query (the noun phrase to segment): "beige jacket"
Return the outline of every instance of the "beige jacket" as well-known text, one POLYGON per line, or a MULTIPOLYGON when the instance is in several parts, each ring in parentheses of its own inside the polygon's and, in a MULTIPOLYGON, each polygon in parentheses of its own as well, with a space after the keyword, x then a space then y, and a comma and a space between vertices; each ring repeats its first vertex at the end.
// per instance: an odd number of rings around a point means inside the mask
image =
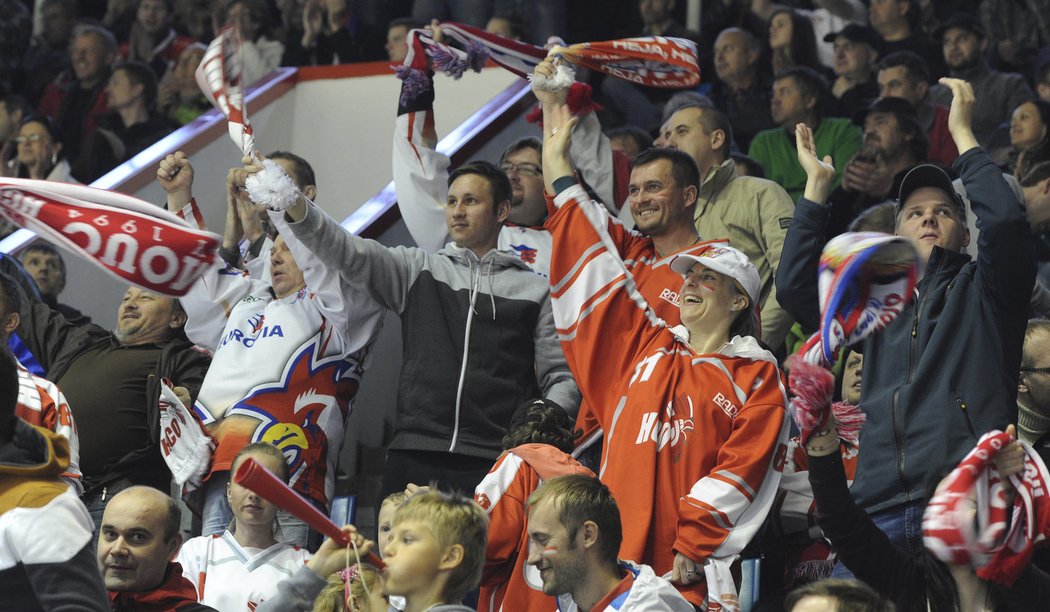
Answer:
POLYGON ((794 204, 786 191, 778 184, 770 180, 736 175, 734 161, 729 159, 712 169, 704 176, 694 214, 698 232, 704 240, 728 238, 731 245, 746 254, 756 267, 762 282, 761 332, 763 341, 775 351, 780 348, 793 321, 776 300, 774 282, 786 233, 793 216, 794 204))

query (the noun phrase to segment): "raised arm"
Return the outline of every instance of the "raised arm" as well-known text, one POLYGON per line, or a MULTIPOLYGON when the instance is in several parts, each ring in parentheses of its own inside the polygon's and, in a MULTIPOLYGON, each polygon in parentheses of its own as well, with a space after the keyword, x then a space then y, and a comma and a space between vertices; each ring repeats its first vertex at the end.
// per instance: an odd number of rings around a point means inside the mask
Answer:
POLYGON ((412 283, 425 266, 427 256, 419 249, 401 247, 387 248, 375 241, 361 238, 347 231, 336 221, 306 198, 277 164, 260 156, 255 159, 244 158, 245 183, 254 202, 276 212, 283 212, 287 230, 324 266, 338 271, 345 283, 368 291, 379 304, 398 313, 403 310, 412 283), (250 184, 247 176, 258 173, 262 178, 250 184))
POLYGON ((958 79, 942 78, 939 82, 952 91, 952 102, 949 115, 949 129, 960 153, 954 165, 959 172, 979 228, 977 260, 982 285, 1006 311, 1005 318, 1025 319, 1027 302, 1031 294, 1036 272, 1033 238, 1027 219, 1023 203, 1019 201, 999 170, 984 151, 980 149, 971 126, 975 101, 973 89, 969 83, 958 79))
MULTIPOLYGON (((180 301, 187 314, 186 334, 194 343, 211 350, 216 349, 228 319, 228 314, 236 304, 252 292, 263 288, 263 283, 255 283, 240 270, 218 260, 205 271, 180 301)), ((188 206, 195 210, 187 218, 197 219, 200 215, 192 198, 192 188, 194 173, 192 165, 181 151, 165 157, 158 166, 157 177, 158 182, 167 195, 167 208, 174 212, 183 211, 188 206)), ((239 255, 238 247, 241 231, 241 226, 237 213, 236 195, 230 196, 232 169, 227 178, 227 220, 223 241, 222 251, 231 250, 239 255)))
MULTIPOLYGON (((429 252, 435 252, 449 242, 443 207, 447 199, 450 158, 436 150, 437 136, 434 126, 434 114, 433 107, 435 96, 432 70, 426 70, 425 89, 403 103, 399 101, 393 139, 392 156, 393 179, 399 208, 407 229, 418 246, 429 252)), ((402 97, 405 99, 406 81, 402 85, 402 97)), ((440 38, 440 30, 435 28, 435 39, 440 38)))
POLYGON ((779 266, 775 278, 777 300, 794 319, 799 322, 806 333, 813 333, 819 328, 819 297, 817 281, 819 258, 824 245, 825 228, 831 214, 825 202, 836 178, 831 156, 825 156, 823 160, 817 159, 812 130, 802 122, 796 126, 796 137, 798 160, 808 176, 803 195, 796 204, 793 217, 785 238, 779 266))

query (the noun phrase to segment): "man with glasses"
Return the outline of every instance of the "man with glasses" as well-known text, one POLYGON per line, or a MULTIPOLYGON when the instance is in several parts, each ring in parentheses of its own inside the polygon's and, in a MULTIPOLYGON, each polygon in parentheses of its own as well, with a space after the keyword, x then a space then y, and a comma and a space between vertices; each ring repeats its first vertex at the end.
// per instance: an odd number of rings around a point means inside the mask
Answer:
POLYGON ((1032 319, 1028 323, 1023 346, 1017 396, 1018 412, 1018 438, 1031 444, 1039 451, 1045 461, 1050 460, 1050 319, 1032 319))

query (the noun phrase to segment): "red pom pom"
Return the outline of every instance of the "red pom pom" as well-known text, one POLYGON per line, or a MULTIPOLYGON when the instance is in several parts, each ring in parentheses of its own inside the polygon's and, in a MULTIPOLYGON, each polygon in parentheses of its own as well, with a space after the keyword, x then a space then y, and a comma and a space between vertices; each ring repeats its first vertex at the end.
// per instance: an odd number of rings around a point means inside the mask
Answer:
POLYGON ((831 417, 831 402, 834 389, 834 377, 829 371, 822 367, 810 364, 797 355, 792 355, 786 363, 790 370, 789 385, 793 395, 790 405, 790 412, 800 431, 800 440, 804 445, 815 432, 827 427, 831 417))

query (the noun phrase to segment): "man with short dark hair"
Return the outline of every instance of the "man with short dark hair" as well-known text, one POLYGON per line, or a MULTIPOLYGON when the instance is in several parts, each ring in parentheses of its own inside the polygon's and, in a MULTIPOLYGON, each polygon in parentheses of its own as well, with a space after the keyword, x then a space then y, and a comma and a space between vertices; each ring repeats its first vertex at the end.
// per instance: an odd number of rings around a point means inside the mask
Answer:
MULTIPOLYGON (((978 144, 971 127, 974 93, 965 81, 941 79, 953 94, 949 126, 961 154, 955 164, 981 227, 976 262, 961 250, 970 240, 964 205, 945 170, 927 163, 909 170, 901 182, 896 205, 896 233, 914 244, 921 269, 916 298, 903 307, 899 318, 865 340, 861 404, 867 416, 852 496, 897 546, 916 555, 921 552, 921 515, 936 477, 957 463, 983 433, 1016 421, 1015 394, 1027 310, 1036 272, 1031 233, 1021 205, 1001 173, 978 144)), ((814 155, 811 135, 799 128, 799 154, 809 175, 804 198, 797 203, 776 282, 781 303, 809 331, 819 328, 817 267, 830 210, 823 204, 834 178, 834 168, 814 155)))
POLYGON ((931 87, 929 70, 924 60, 912 51, 900 51, 885 56, 879 63, 878 80, 880 97, 901 97, 913 106, 919 123, 925 131, 930 144, 927 159, 932 162, 950 166, 958 156, 958 151, 948 129, 948 108, 930 101, 930 91, 941 86, 931 87))
POLYGON ((170 133, 175 126, 156 110, 157 79, 151 67, 139 61, 130 60, 120 64, 114 69, 105 89, 108 107, 111 112, 100 120, 98 129, 87 137, 82 146, 81 153, 73 164, 73 175, 82 182, 89 183, 170 133))
POLYGON ((171 478, 160 452, 159 402, 161 379, 169 379, 186 403, 195 397, 211 359, 193 347, 181 330, 187 318, 178 301, 131 286, 125 293, 117 312, 116 327, 112 333, 94 324, 75 326, 42 302, 23 301, 17 333, 44 369, 49 379, 61 388, 78 416, 78 432, 80 436, 80 467, 84 474, 84 501, 97 524, 109 499, 118 491, 141 483, 168 491, 171 478))
POLYGON ((174 4, 173 0, 138 0, 135 21, 132 25, 129 40, 120 46, 119 57, 123 60, 135 60, 145 63, 153 69, 158 80, 162 79, 171 67, 173 67, 181 54, 194 40, 177 34, 172 27, 174 4))
MULTIPOLYGON (((403 359, 398 395, 396 424, 384 474, 383 494, 404 489, 409 482, 436 480, 450 487, 473 491, 502 450, 499 442, 512 413, 526 398, 550 398, 575 415, 581 398, 556 337, 547 280, 531 271, 519 256, 498 249, 500 234, 511 209, 512 188, 505 174, 488 162, 470 162, 451 171, 443 211, 451 243, 434 254, 419 248, 387 247, 351 234, 302 196, 284 212, 293 235, 324 264, 365 287, 382 306, 402 317, 403 359)), ((277 171, 269 165, 265 174, 277 171)))
POLYGON ((109 610, 106 594, 94 563, 91 546, 93 525, 83 505, 69 486, 58 478, 69 465, 69 447, 65 438, 48 430, 30 425, 16 416, 20 386, 20 366, 5 344, 0 344, 0 538, 4 543, 0 561, 0 590, 3 594, 5 610, 47 610, 68 609, 101 611, 109 610))
POLYGON ((898 190, 904 172, 927 159, 928 142, 910 104, 901 98, 888 97, 877 99, 868 107, 854 114, 853 120, 864 132, 861 150, 846 165, 841 185, 827 198, 832 213, 826 233, 829 238, 845 232, 852 221, 868 208, 885 200, 898 190))
POLYGON ((781 347, 792 323, 791 317, 776 302, 774 279, 780 260, 784 236, 793 214, 794 204, 785 190, 774 182, 764 179, 737 175, 735 163, 728 157, 733 135, 728 117, 718 109, 693 106, 680 109, 669 120, 670 135, 666 143, 669 148, 680 150, 688 154, 697 162, 702 180, 693 215, 699 235, 709 239, 728 238, 731 245, 743 252, 756 267, 762 280, 761 325, 761 339, 772 347, 781 347))
MULTIPOLYGON (((859 150, 861 142, 860 131, 846 118, 826 117, 825 108, 828 96, 827 84, 821 76, 811 68, 795 67, 777 75, 773 84, 773 96, 771 104, 771 114, 778 127, 760 132, 752 142, 748 154, 765 168, 767 177, 782 186, 794 200, 802 194, 806 179, 805 172, 799 164, 794 148, 794 127, 802 121, 814 131, 819 156, 831 155, 835 160, 850 159, 859 150)), ((835 187, 841 179, 841 171, 836 174, 835 187)))
POLYGON ((150 487, 136 486, 122 491, 115 496, 106 509, 102 519, 97 551, 97 564, 115 612, 151 609, 179 612, 214 612, 213 608, 198 603, 196 591, 190 581, 183 576, 181 565, 174 562, 183 540, 180 530, 181 512, 177 503, 164 493, 150 487))
MULTIPOLYGON (((956 13, 935 31, 936 38, 942 42, 944 58, 951 77, 969 82, 974 90, 976 97, 976 104, 973 110, 973 130, 981 146, 987 147, 993 132, 1001 123, 1008 120, 1018 105, 1036 97, 1022 74, 1000 72, 992 69, 983 55, 989 45, 983 26, 974 16, 963 13, 956 13)), ((933 103, 949 106, 951 100, 951 92, 941 88, 930 93, 933 103)))
POLYGON ((939 43, 924 34, 921 26, 922 10, 919 0, 870 0, 868 13, 870 25, 879 35, 882 40, 882 50, 886 55, 899 51, 911 51, 923 58, 929 68, 931 75, 935 78, 945 75, 947 71, 939 43))
POLYGON ((619 560, 618 556, 622 535, 619 509, 608 488, 595 477, 582 475, 566 475, 547 480, 527 500, 528 524, 528 563, 539 571, 543 592, 558 597, 558 609, 564 611, 617 609, 691 612, 693 608, 670 582, 654 573, 651 567, 619 560))

